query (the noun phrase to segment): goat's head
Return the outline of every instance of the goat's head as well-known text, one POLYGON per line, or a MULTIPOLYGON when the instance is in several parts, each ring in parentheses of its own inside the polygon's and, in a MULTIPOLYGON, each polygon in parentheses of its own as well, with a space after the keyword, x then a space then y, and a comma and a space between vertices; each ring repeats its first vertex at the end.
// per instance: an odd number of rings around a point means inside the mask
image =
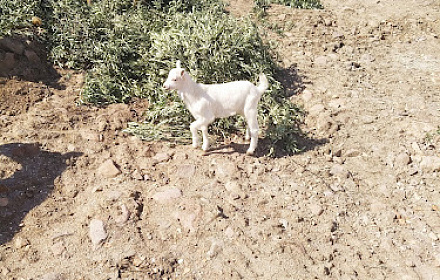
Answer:
POLYGON ((173 90, 181 88, 181 87, 183 83, 185 74, 185 70, 181 67, 181 62, 178 60, 176 63, 176 68, 175 68, 170 71, 167 79, 163 85, 163 88, 169 90, 173 90))

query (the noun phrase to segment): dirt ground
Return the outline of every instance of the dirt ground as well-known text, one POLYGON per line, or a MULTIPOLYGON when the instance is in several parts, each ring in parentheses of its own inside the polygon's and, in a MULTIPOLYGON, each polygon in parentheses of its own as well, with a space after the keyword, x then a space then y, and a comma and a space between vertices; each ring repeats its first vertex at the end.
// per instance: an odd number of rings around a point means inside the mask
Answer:
MULTIPOLYGON (((273 5, 264 23, 266 36, 279 51, 292 101, 303 105, 307 113, 304 128, 311 138, 304 142, 304 152, 289 157, 275 158, 264 157, 265 148, 262 144, 256 157, 245 156, 246 145, 239 141, 235 144, 217 143, 207 155, 183 145, 144 142, 121 131, 129 121, 138 121, 148 105, 141 100, 131 105, 113 105, 106 108, 90 107, 77 103, 84 77, 82 73, 54 69, 26 44, 0 44, 1 74, 11 70, 16 78, 0 77, 0 279, 78 280, 103 279, 440 279, 440 40, 440 2, 433 0, 355 1, 322 0, 325 10, 299 10, 273 5)), ((251 1, 231 1, 230 11, 238 16, 248 14, 251 1)))

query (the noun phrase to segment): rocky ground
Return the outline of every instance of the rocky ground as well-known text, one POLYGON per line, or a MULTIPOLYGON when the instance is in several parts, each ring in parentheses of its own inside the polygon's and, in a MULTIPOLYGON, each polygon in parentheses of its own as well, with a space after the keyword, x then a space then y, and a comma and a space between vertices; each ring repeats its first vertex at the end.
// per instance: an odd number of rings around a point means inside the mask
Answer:
MULTIPOLYGON (((90 107, 77 103, 84 77, 83 73, 57 70, 45 63, 39 48, 25 42, 0 42, 0 76, 14 72, 15 78, 0 78, 0 279, 39 279, 43 280, 100 279, 440 279, 440 109, 440 4, 436 1, 387 1, 323 0, 324 10, 299 10, 273 5, 263 23, 265 36, 279 52, 292 102, 302 104, 307 113, 304 129, 311 139, 303 139, 305 151, 289 157, 265 158, 263 144, 257 157, 246 156, 244 142, 220 143, 207 155, 184 146, 165 143, 147 143, 122 132, 128 121, 138 121, 148 105, 141 100, 129 105, 113 105, 106 108, 90 107)), ((251 1, 231 1, 230 11, 239 17, 251 12, 251 1)))

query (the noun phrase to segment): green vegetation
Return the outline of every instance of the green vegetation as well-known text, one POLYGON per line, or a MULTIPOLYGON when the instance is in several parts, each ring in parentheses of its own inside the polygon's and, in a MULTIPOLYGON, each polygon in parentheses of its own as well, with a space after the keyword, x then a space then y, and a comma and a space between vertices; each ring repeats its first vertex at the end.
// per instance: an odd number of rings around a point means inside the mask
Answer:
MULTIPOLYGON (((224 12, 223 2, 219 0, 154 0, 24 0, 18 1, 0 0, 0 36, 19 34, 47 41, 49 56, 53 62, 63 67, 87 70, 86 83, 81 96, 81 102, 102 105, 117 102, 129 102, 132 97, 148 98, 150 107, 145 113, 145 123, 129 125, 128 131, 149 140, 158 139, 171 139, 185 141, 188 136, 188 127, 192 117, 174 92, 167 92, 162 89, 162 84, 177 59, 181 60, 184 66, 197 81, 207 83, 224 82, 242 79, 256 81, 259 73, 264 72, 268 77, 272 87, 264 94, 259 109, 260 124, 270 145, 270 154, 297 152, 296 138, 300 132, 297 127, 301 114, 299 109, 286 99, 283 87, 275 78, 278 68, 270 52, 259 36, 258 27, 250 20, 239 20, 224 12), (41 27, 32 26, 32 16, 39 16, 43 23, 41 27)), ((219 135, 243 130, 244 126, 241 116, 216 121, 210 128, 219 135)), ((269 1, 304 8, 320 7, 316 0, 298 1, 269 1)), ((256 1, 257 6, 261 4, 268 1, 256 1)))

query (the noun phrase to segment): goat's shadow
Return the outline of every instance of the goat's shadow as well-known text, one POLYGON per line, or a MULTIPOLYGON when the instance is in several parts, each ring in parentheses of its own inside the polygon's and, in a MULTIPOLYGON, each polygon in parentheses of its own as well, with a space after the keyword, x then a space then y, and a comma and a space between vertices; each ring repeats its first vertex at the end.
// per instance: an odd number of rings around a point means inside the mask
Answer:
POLYGON ((66 160, 77 158, 83 154, 75 151, 64 154, 42 150, 38 143, 25 144, 23 143, 11 143, 9 144, 0 145, 0 153, 2 168, 1 176, 6 176, 14 170, 7 170, 14 167, 17 169, 13 174, 6 178, 0 177, 0 197, 1 201, 0 210, 0 245, 10 241, 19 230, 23 219, 33 208, 41 204, 51 193, 54 189, 54 182, 57 177, 60 176, 67 167, 66 160))

